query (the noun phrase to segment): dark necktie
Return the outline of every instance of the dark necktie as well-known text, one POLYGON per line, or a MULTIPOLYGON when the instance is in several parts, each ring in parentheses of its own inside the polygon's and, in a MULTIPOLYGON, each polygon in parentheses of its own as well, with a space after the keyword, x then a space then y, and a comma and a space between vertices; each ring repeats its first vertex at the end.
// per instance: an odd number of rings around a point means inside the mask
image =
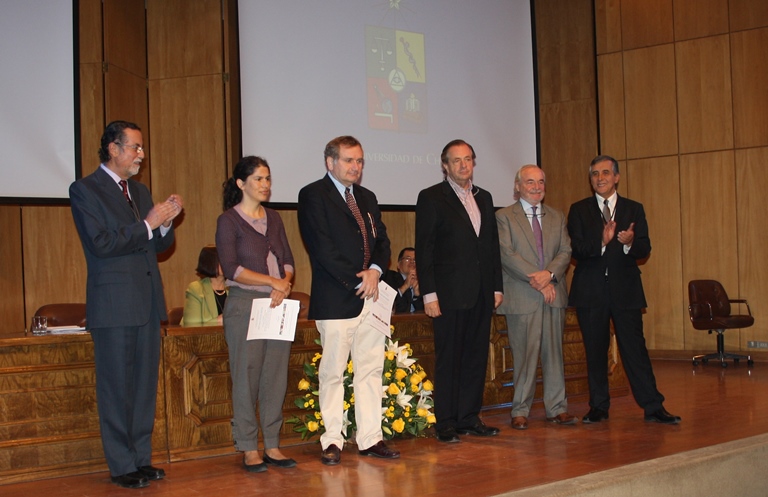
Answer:
POLYGON ((349 187, 345 189, 345 198, 346 202, 358 224, 363 237, 364 247, 364 260, 363 269, 367 269, 370 259, 370 250, 368 236, 365 224, 361 213, 353 196, 350 191, 349 187))
POLYGON ((608 223, 611 219, 611 213, 610 209, 607 198, 604 202, 603 211, 604 223, 608 223))
POLYGON ((541 226, 536 213, 537 206, 532 206, 532 211, 533 215, 532 220, 532 227, 536 242, 537 249, 539 262, 538 266, 540 270, 544 270, 544 259, 543 240, 543 236, 541 226))
POLYGON ((122 189, 123 194, 132 209, 133 209, 133 203, 129 195, 127 187, 127 181, 125 180, 120 180, 118 183, 122 189))

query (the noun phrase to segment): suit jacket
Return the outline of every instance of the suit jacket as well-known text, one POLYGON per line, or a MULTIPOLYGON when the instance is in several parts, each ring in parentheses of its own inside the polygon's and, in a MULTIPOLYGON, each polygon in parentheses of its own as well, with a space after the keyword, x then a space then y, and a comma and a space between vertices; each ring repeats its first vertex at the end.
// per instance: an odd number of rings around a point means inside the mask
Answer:
POLYGON ((206 277, 196 281, 191 282, 185 292, 185 302, 181 324, 182 326, 208 323, 211 324, 217 324, 218 320, 218 309, 212 283, 210 278, 206 277))
MULTIPOLYGON (((529 218, 526 214, 521 203, 517 203, 499 210, 496 214, 499 235, 503 273, 504 292, 507 297, 496 312, 507 314, 529 314, 542 306, 544 302, 542 293, 530 287, 528 275, 539 270, 536 242, 529 218)), ((563 308, 567 306, 568 299, 565 280, 565 273, 570 263, 571 255, 571 247, 564 213, 540 203, 541 215, 539 220, 542 228, 545 270, 553 272, 557 280, 555 284, 556 298, 551 307, 563 308)))
POLYGON ((473 194, 481 214, 481 229, 478 237, 475 232, 466 210, 448 182, 444 181, 419 192, 416 210, 416 241, 415 248, 418 255, 418 273, 420 290, 423 296, 436 291, 441 310, 462 310, 472 308, 482 290, 490 304, 494 302, 494 291, 503 292, 498 233, 491 194, 473 185, 473 194))
POLYGON ((402 295, 399 294, 399 289, 403 284, 405 280, 400 272, 396 270, 389 270, 385 272, 383 280, 391 287, 398 291, 393 304, 394 312, 397 313, 407 313, 411 312, 411 304, 413 304, 415 311, 423 311, 424 309, 423 301, 420 294, 419 296, 413 296, 413 289, 409 289, 402 295))
POLYGON ((629 252, 625 255, 623 245, 614 237, 606 247, 604 254, 601 254, 603 219, 601 212, 594 195, 571 205, 568 217, 568 230, 571 238, 573 258, 577 261, 570 292, 569 305, 579 307, 593 307, 605 305, 605 287, 607 283, 612 306, 624 309, 639 309, 647 306, 637 260, 649 257, 651 249, 647 223, 642 204, 622 197, 618 196, 615 211, 616 233, 628 229, 630 224, 634 222, 634 240, 629 252))
POLYGON ((154 230, 152 240, 148 239, 147 228, 143 220, 154 205, 150 193, 143 183, 128 179, 128 187, 133 201, 140 214, 137 219, 118 185, 100 166, 94 173, 73 183, 70 187, 71 208, 75 225, 78 231, 87 263, 86 307, 87 321, 90 328, 98 328, 122 326, 141 326, 149 321, 151 311, 154 305, 162 321, 167 318, 166 307, 157 259, 157 255, 170 247, 174 241, 173 227, 165 236, 161 236, 159 228, 154 230))
MULTIPOLYGON (((355 288, 363 281, 355 275, 363 270, 364 256, 363 239, 358 224, 349 208, 327 173, 323 178, 302 188, 298 200, 298 218, 300 230, 312 264, 312 280, 308 318, 317 320, 346 319, 358 316, 362 310, 364 302, 355 293, 355 288)), ((353 188, 353 194, 363 218, 368 235, 371 256, 369 265, 377 264, 382 270, 386 268, 390 257, 390 243, 383 223, 375 194, 369 190, 356 184, 353 188)))

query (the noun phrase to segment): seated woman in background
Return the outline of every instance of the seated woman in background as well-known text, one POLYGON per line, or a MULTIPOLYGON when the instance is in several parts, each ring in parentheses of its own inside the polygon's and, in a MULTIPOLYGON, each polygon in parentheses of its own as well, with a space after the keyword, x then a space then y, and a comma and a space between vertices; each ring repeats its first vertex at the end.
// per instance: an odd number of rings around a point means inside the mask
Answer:
POLYGON ((203 324, 214 325, 223 323, 223 317, 222 313, 227 296, 227 289, 219 261, 218 253, 215 246, 206 246, 201 250, 196 271, 202 279, 190 283, 185 294, 185 303, 181 325, 196 325, 203 324))

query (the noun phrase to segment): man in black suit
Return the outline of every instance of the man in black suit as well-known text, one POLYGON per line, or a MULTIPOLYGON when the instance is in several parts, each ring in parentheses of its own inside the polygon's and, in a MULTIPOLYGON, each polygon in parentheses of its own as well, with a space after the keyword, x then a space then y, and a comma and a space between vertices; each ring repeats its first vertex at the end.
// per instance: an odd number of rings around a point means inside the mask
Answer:
POLYGON ((489 345, 491 316, 503 300, 503 289, 499 239, 491 194, 473 185, 472 179, 476 156, 472 147, 463 140, 453 140, 445 146, 440 157, 445 180, 420 192, 416 209, 416 252, 419 258, 419 281, 426 315, 434 318, 435 366, 435 406, 437 439, 447 443, 459 442, 458 435, 493 436, 500 430, 485 425, 479 417, 482 404, 489 345))
POLYGON ((583 419, 583 423, 595 423, 607 420, 610 403, 607 360, 610 337, 610 320, 613 320, 617 343, 634 398, 645 411, 645 421, 676 425, 682 419, 667 412, 663 406, 664 397, 657 388, 643 333, 642 311, 647 305, 643 290, 638 262, 650 255, 651 247, 646 220, 642 204, 619 196, 615 190, 620 178, 618 162, 611 157, 602 155, 592 160, 589 172, 590 181, 595 194, 572 205, 568 217, 568 229, 572 245, 572 256, 577 262, 571 287, 569 305, 575 306, 586 352, 590 398, 590 409, 583 419))
POLYGON ((424 308, 419 285, 416 269, 415 249, 412 247, 406 247, 401 250, 398 256, 398 261, 397 270, 388 270, 385 274, 384 281, 398 292, 393 303, 394 313, 405 313, 423 311, 424 308))
POLYGON ((88 269, 86 295, 87 321, 94 344, 97 403, 103 447, 113 483, 126 488, 145 488, 151 480, 163 479, 164 470, 151 466, 151 439, 154 423, 160 350, 160 324, 167 316, 157 255, 171 247, 174 240, 172 221, 182 210, 182 199, 175 194, 155 206, 147 186, 130 178, 138 173, 144 154, 141 130, 136 124, 116 120, 107 126, 102 136, 99 154, 102 164, 90 175, 70 185, 71 210, 82 244, 88 269))
POLYGON ((354 366, 355 418, 357 426, 356 439, 360 454, 389 459, 398 458, 400 454, 385 445, 381 429, 382 375, 385 346, 385 336, 366 321, 373 303, 378 297, 379 279, 390 258, 390 245, 375 194, 357 183, 361 177, 364 161, 363 149, 358 140, 350 136, 342 136, 328 142, 324 154, 327 173, 322 179, 306 186, 299 192, 298 207, 299 227, 309 255, 312 268, 312 281, 308 318, 316 320, 324 353, 319 368, 319 401, 325 428, 320 440, 322 448, 321 462, 325 465, 339 464, 346 429, 343 416, 344 393, 343 376, 350 352, 354 366))

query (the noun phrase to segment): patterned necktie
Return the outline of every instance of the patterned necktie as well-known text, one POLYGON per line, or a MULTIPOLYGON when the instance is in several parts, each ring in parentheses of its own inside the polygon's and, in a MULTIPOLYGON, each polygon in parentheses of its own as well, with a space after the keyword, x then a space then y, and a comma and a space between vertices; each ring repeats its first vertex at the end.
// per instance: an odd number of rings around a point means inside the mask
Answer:
POLYGON ((118 183, 122 189, 123 194, 132 209, 133 209, 133 203, 129 195, 127 187, 127 181, 125 180, 120 180, 118 183))
POLYGON ((604 200, 603 213, 604 223, 608 223, 611 219, 611 213, 610 208, 607 200, 608 199, 604 200))
POLYGON ((364 249, 364 260, 363 269, 367 269, 370 259, 370 249, 367 231, 365 225, 362 215, 352 194, 351 194, 349 186, 345 190, 345 198, 346 202, 357 222, 363 237, 364 249))
POLYGON ((542 270, 544 269, 544 259, 543 240, 543 236, 541 226, 536 213, 537 206, 532 206, 533 217, 532 218, 532 227, 533 231, 536 241, 539 263, 539 269, 542 270))

